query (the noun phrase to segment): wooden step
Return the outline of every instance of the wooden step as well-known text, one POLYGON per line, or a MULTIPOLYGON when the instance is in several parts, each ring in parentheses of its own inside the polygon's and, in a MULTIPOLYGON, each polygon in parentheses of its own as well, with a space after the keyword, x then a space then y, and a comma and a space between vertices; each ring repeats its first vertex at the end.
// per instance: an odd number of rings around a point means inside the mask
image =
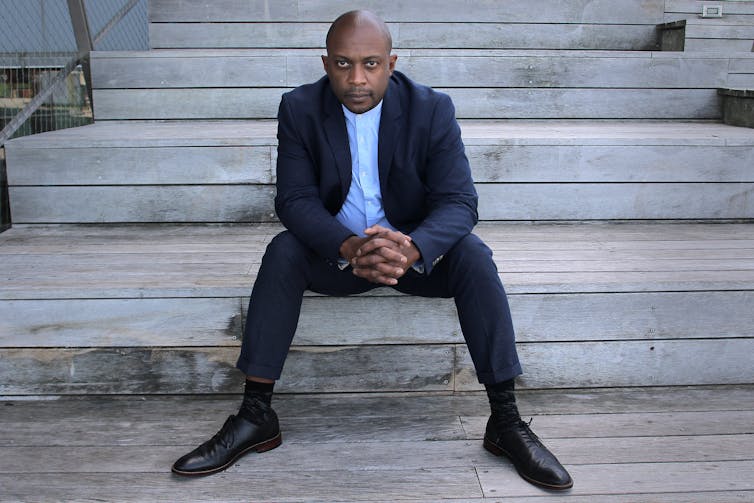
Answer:
POLYGON ((660 25, 661 34, 661 48, 665 51, 685 51, 695 53, 709 52, 718 54, 754 51, 754 16, 750 16, 751 20, 744 22, 726 18, 716 19, 690 19, 677 21, 660 25))
MULTIPOLYGON (((643 50, 656 47, 655 25, 663 21, 663 1, 655 0, 634 4, 613 0, 558 2, 516 0, 502 3, 490 1, 476 2, 473 9, 458 9, 455 3, 426 1, 406 2, 390 0, 385 2, 369 1, 358 6, 374 11, 389 23, 393 36, 394 46, 402 48, 430 47, 521 48, 553 48, 643 50)), ((322 47, 329 24, 348 7, 338 2, 327 1, 279 2, 274 5, 241 3, 228 0, 209 4, 199 1, 158 0, 149 4, 151 48, 232 47, 322 47)))
MULTIPOLYGON (((400 22, 388 23, 395 49, 433 48, 540 49, 561 49, 639 51, 656 50, 658 46, 656 28, 651 24, 613 24, 505 22, 400 22)), ((149 23, 149 46, 154 49, 279 48, 323 48, 326 34, 331 22, 193 22, 149 23)))
MULTIPOLYGON (((480 217, 484 220, 681 219, 734 219, 754 217, 754 208, 746 196, 754 185, 750 167, 754 162, 754 130, 713 123, 632 122, 573 122, 463 121, 462 131, 480 196, 480 217)), ((274 222, 275 122, 120 122, 114 121, 11 140, 7 147, 11 208, 15 223, 210 222, 274 222)))
MULTIPOLYGON (((542 503, 554 498, 519 477, 510 463, 483 451, 481 439, 489 410, 483 393, 445 394, 370 394, 276 395, 272 402, 280 418, 284 444, 260 458, 251 454, 220 475, 201 479, 201 492, 194 483, 166 476, 172 462, 219 430, 225 417, 238 407, 239 396, 212 396, 60 397, 54 400, 5 399, 0 417, 0 479, 6 500, 68 500, 209 501, 248 502, 251 486, 255 500, 282 502, 321 501, 480 503, 511 500, 542 503)), ((533 417, 532 428, 574 476, 575 487, 558 498, 588 503, 649 502, 670 503, 746 502, 752 493, 750 452, 754 449, 754 389, 750 386, 593 389, 518 392, 517 403, 525 418, 533 417)))
MULTIPOLYGON (((692 54, 672 52, 485 50, 443 50, 398 51, 397 68, 419 82, 434 87, 491 88, 557 88, 702 89, 725 87, 729 84, 727 73, 754 60, 754 56, 741 55, 730 70, 730 54, 692 54)), ((253 87, 292 87, 315 81, 324 75, 320 50, 158 50, 146 52, 93 52, 92 57, 92 75, 94 89, 246 88, 253 87)))
MULTIPOLYGON (((559 2, 516 0, 502 4, 490 1, 476 2, 473 9, 458 9, 455 4, 429 1, 405 2, 391 0, 386 2, 365 2, 360 7, 372 10, 386 20, 392 32, 394 45, 401 48, 433 47, 599 49, 622 50, 645 50, 657 47, 655 25, 663 21, 663 1, 655 0, 634 4, 614 0, 559 2)), ((326 1, 278 2, 274 5, 241 3, 231 0, 209 3, 198 1, 157 0, 149 4, 150 42, 152 48, 179 48, 322 47, 329 24, 347 8, 342 3, 326 1)))
MULTIPOLYGON (((572 89, 441 88, 437 89, 450 95, 455 104, 457 117, 463 119, 604 119, 717 120, 721 117, 719 100, 715 89, 572 89)), ((102 89, 93 91, 95 120, 254 119, 275 119, 281 94, 290 88, 218 88, 214 89, 138 89, 134 90, 102 89)))
MULTIPOLYGON (((729 80, 730 55, 689 55, 678 53, 578 51, 544 51, 414 50, 400 55, 398 67, 417 80, 447 93, 455 100, 457 117, 467 119, 716 119, 720 119, 720 101, 715 89, 732 86, 729 80)), ((94 111, 96 120, 249 119, 275 119, 281 94, 298 85, 316 80, 323 75, 318 51, 199 51, 159 51, 144 53, 96 53, 93 59, 94 111)))
MULTIPOLYGON (((224 393, 237 391, 235 364, 248 295, 266 242, 280 229, 277 225, 234 226, 16 227, 0 235, 0 256, 7 267, 0 300, 0 371, 6 378, 0 385, 0 395, 106 393, 224 393)), ((491 246, 510 299, 526 374, 520 384, 526 388, 715 384, 752 383, 752 291, 754 287, 754 224, 634 224, 526 225, 480 224, 476 232, 491 246)), ((301 392, 338 391, 458 391, 479 389, 457 324, 452 300, 405 297, 386 288, 342 300, 307 294, 299 328, 279 389, 301 392), (374 323, 375 317, 355 314, 332 320, 334 309, 351 313, 392 312, 399 315, 374 323), (355 370, 343 374, 346 363, 355 370)))
MULTIPOLYGON (((558 23, 657 24, 662 22, 665 0, 646 0, 642 2, 626 2, 622 0, 572 0, 568 1, 534 0, 508 0, 504 4, 494 0, 482 0, 474 3, 474 8, 462 9, 451 2, 438 2, 431 0, 416 0, 408 3, 398 0, 368 0, 360 3, 360 7, 373 11, 386 21, 418 22, 422 21, 466 23, 470 22, 547 23, 558 23)), ((203 0, 150 0, 149 5, 149 20, 153 23, 174 22, 178 23, 257 22, 261 21, 280 22, 315 22, 330 23, 345 10, 343 3, 335 0, 285 0, 273 2, 249 2, 234 0, 216 0, 210 3, 203 0)))

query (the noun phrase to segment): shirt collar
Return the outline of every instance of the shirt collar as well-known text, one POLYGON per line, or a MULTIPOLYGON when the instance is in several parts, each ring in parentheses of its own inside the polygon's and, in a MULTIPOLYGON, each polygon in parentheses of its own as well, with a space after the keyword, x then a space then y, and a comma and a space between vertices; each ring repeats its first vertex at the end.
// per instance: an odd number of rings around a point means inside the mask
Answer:
POLYGON ((381 100, 376 106, 368 111, 361 114, 356 114, 348 109, 343 105, 341 104, 344 114, 347 120, 351 122, 355 122, 356 117, 361 117, 364 119, 371 121, 378 121, 381 115, 381 111, 384 100, 381 100))

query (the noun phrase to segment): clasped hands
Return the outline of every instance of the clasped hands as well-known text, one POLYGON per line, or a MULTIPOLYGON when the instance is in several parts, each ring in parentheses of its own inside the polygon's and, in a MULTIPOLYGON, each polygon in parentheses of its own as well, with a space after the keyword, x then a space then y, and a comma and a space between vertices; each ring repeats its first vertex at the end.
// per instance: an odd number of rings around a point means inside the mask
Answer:
POLYGON ((410 236, 375 224, 364 231, 366 237, 352 236, 345 240, 340 247, 340 254, 352 267, 353 274, 372 282, 391 286, 397 284, 399 279, 421 257, 419 250, 413 243, 410 236))

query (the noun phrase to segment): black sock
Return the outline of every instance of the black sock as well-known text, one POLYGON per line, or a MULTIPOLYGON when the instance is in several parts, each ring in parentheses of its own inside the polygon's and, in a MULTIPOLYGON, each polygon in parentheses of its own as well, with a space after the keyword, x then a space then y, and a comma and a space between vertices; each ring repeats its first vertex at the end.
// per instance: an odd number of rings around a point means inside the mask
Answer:
POLYGON ((485 385, 491 409, 492 415, 498 424, 513 424, 517 423, 521 420, 516 403, 515 394, 515 382, 513 378, 499 383, 485 385))
POLYGON ((271 409, 271 401, 274 387, 274 383, 263 383, 255 381, 246 380, 243 400, 239 410, 238 415, 256 424, 266 421, 266 413, 271 409))

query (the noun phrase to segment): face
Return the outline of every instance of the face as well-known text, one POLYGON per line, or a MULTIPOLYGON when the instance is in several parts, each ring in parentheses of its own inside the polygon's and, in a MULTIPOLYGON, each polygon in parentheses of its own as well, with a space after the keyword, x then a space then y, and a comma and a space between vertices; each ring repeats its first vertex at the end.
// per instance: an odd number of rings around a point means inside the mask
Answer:
POLYGON ((353 113, 361 114, 375 107, 384 96, 397 59, 397 55, 390 55, 384 35, 377 27, 367 24, 359 25, 341 26, 331 38, 327 56, 322 57, 324 68, 329 78, 332 90, 340 102, 353 113))

